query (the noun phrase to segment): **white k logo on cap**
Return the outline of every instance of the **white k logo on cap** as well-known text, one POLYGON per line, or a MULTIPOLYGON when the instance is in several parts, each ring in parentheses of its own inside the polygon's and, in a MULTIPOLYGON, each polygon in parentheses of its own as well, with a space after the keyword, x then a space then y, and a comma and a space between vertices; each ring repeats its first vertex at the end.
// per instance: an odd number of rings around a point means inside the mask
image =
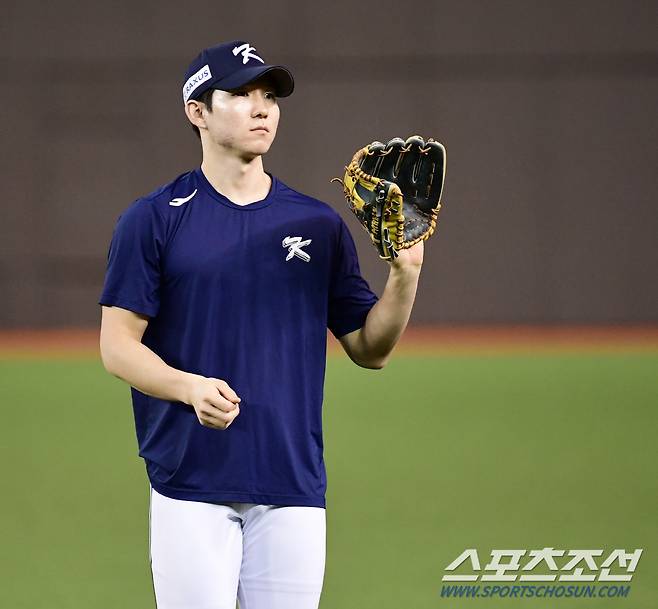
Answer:
POLYGON ((264 60, 257 55, 251 52, 257 50, 251 46, 247 43, 239 46, 234 47, 232 51, 234 56, 236 56, 241 53, 243 57, 243 64, 247 64, 250 59, 255 59, 261 62, 261 63, 265 63, 264 60))

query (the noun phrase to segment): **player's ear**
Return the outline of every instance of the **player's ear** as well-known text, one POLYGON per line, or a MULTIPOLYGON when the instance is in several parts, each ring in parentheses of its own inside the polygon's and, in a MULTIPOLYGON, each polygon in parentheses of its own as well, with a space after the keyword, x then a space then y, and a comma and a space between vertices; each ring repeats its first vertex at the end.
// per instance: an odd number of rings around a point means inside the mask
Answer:
POLYGON ((196 100, 189 100, 185 105, 185 112, 190 122, 198 128, 206 128, 206 125, 204 115, 204 111, 207 111, 204 104, 196 100))

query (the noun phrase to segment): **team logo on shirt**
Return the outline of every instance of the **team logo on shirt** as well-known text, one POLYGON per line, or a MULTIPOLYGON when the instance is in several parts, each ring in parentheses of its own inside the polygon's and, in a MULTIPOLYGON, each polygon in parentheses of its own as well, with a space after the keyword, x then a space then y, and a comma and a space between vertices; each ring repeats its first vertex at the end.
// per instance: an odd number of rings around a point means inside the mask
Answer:
POLYGON ((195 189, 189 196, 185 197, 181 197, 175 198, 169 202, 170 207, 171 206, 180 206, 192 199, 196 194, 197 193, 197 189, 195 189))
POLYGON ((295 237, 287 236, 282 241, 282 248, 288 248, 288 253, 285 260, 290 261, 295 256, 296 256, 305 262, 309 262, 311 258, 309 254, 301 249, 302 248, 307 246, 313 241, 310 239, 302 240, 302 237, 295 237))

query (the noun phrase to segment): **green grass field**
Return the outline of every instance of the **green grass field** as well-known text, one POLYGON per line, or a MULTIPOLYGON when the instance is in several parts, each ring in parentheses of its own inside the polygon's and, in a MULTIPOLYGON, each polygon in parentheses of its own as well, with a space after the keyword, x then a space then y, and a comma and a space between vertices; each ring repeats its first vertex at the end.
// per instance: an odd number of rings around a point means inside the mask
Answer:
MULTIPOLYGON (((330 357, 325 392, 325 454, 328 471, 328 555, 322 609, 425 609, 463 607, 658 608, 658 491, 657 460, 658 354, 569 354, 427 357, 398 356, 382 371, 363 371, 343 357, 330 357), (645 548, 627 598, 579 599, 448 599, 439 597, 445 567, 466 548, 477 548, 484 568, 492 549, 584 549, 645 548)), ((16 361, 0 361, 2 397, 2 497, 1 606, 10 609, 141 609, 154 607, 147 550, 148 486, 143 465, 137 454, 128 387, 105 372, 98 360, 16 361)))

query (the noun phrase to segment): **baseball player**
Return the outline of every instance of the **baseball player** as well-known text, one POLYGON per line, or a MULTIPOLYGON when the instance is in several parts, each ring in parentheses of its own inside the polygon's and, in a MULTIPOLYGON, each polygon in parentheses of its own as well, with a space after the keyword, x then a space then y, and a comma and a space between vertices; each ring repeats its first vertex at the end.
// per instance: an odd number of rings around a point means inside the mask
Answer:
POLYGON ((262 159, 275 140, 280 114, 278 99, 293 93, 294 79, 287 67, 268 64, 258 50, 245 41, 233 41, 203 50, 189 67, 183 79, 182 93, 185 112, 202 145, 202 164, 131 204, 118 219, 111 241, 102 295, 101 354, 106 370, 131 385, 137 439, 150 482, 150 559, 158 609, 235 609, 236 599, 241 609, 311 609, 319 606, 325 563, 325 474, 321 420, 327 328, 338 338, 349 357, 360 367, 382 369, 407 323, 413 304, 423 257, 422 241, 391 260, 388 281, 379 300, 361 276, 354 243, 343 220, 329 205, 298 192, 264 170, 262 159))

